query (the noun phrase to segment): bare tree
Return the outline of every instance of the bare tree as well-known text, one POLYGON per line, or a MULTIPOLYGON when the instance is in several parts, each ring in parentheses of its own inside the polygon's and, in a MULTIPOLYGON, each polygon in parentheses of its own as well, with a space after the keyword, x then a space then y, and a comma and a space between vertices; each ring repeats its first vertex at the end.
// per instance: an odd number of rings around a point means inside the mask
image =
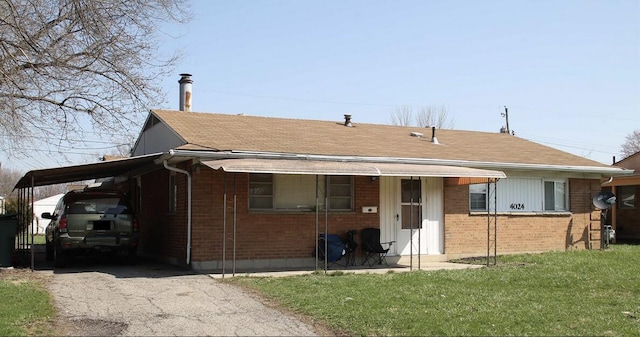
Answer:
POLYGON ((23 172, 11 169, 7 169, 3 167, 0 170, 0 196, 8 198, 13 197, 17 197, 17 192, 12 190, 15 185, 22 176, 23 172))
POLYGON ((426 107, 422 107, 417 113, 415 117, 416 122, 417 126, 423 127, 427 127, 434 126, 440 129, 449 129, 453 128, 455 124, 453 120, 449 120, 449 112, 447 107, 442 106, 437 109, 431 106, 426 107))
POLYGON ((390 124, 400 126, 407 126, 411 125, 411 121, 413 113, 413 109, 409 106, 401 106, 392 112, 390 116, 391 120, 390 124))
POLYGON ((430 106, 422 107, 416 112, 409 106, 403 106, 398 108, 391 113, 391 124, 401 126, 412 126, 427 127, 434 126, 441 129, 444 128, 450 129, 454 127, 454 121, 449 119, 449 114, 448 109, 444 106, 437 108, 430 106))
POLYGON ((625 158, 634 154, 640 151, 640 130, 634 130, 631 134, 627 135, 625 139, 625 143, 621 147, 621 153, 625 158))
POLYGON ((165 99, 157 83, 171 71, 177 59, 176 55, 164 57, 159 53, 159 25, 168 22, 186 23, 190 18, 188 0, 57 0, 0 0, 0 133, 0 149, 10 149, 17 145, 40 140, 55 147, 63 142, 82 142, 88 132, 120 139, 131 139, 138 130, 149 107, 156 105, 165 99))
POLYGON ((68 184, 55 184, 53 185, 47 185, 34 188, 34 200, 37 200, 49 197, 54 195, 61 194, 67 192, 68 188, 68 184))

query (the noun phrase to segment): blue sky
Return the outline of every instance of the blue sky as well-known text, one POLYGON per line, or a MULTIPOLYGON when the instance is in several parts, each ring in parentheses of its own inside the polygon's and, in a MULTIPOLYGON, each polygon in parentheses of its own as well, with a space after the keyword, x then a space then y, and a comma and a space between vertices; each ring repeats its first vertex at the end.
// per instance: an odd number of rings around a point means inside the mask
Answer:
MULTIPOLYGON (((199 1, 193 0, 193 22, 183 26, 169 25, 162 27, 164 38, 163 52, 181 51, 183 56, 173 76, 160 83, 167 92, 167 102, 161 108, 178 109, 178 73, 193 73, 193 111, 339 121, 347 113, 352 114, 354 123, 389 123, 391 114, 400 106, 421 107, 446 107, 455 129, 496 132, 506 123, 501 114, 508 106, 510 127, 517 136, 608 164, 614 156, 621 160, 619 150, 627 135, 640 127, 640 0, 487 1, 375 0, 285 0, 199 1)), ((77 161, 86 162, 86 155, 77 161)))

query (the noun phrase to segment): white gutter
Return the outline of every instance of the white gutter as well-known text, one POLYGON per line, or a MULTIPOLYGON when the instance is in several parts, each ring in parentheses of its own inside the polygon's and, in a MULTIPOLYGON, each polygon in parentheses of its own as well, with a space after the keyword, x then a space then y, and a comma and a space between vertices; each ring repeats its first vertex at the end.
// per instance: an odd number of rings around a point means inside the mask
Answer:
POLYGON ((164 167, 168 170, 184 174, 187 176, 187 211, 188 230, 187 237, 187 243, 186 264, 189 265, 191 256, 191 236, 192 218, 191 214, 192 210, 192 198, 191 187, 192 189, 191 175, 188 171, 169 166, 166 159, 163 162, 164 167))
POLYGON ((173 149, 168 152, 172 158, 174 156, 213 159, 255 158, 312 160, 325 161, 364 162, 397 163, 454 166, 476 168, 498 169, 502 170, 506 169, 575 172, 600 174, 610 176, 621 176, 634 174, 632 170, 610 167, 535 164, 504 163, 498 162, 482 162, 459 160, 427 159, 415 158, 368 157, 364 156, 343 156, 299 154, 264 152, 234 151, 211 151, 179 150, 173 149))

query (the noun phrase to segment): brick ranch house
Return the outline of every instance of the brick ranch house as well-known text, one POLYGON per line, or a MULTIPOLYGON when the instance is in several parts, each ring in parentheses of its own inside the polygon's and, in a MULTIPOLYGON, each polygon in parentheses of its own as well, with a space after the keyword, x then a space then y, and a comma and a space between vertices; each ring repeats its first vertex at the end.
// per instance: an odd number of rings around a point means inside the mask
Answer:
POLYGON ((348 231, 370 227, 381 228, 381 242, 394 241, 389 253, 391 262, 406 262, 409 256, 444 260, 458 257, 486 255, 489 248, 500 254, 600 248, 600 212, 592 204, 592 197, 601 190, 601 179, 631 174, 629 170, 612 167, 507 134, 355 123, 348 115, 341 121, 304 120, 152 109, 134 148, 132 158, 153 157, 153 168, 129 172, 121 185, 135 199, 141 223, 140 253, 158 257, 170 263, 189 266, 195 270, 220 270, 224 262, 233 260, 239 269, 313 266, 318 231, 343 235, 348 231))
MULTIPOLYGON (((352 121, 349 115, 338 121, 306 120, 190 112, 191 82, 189 74, 183 74, 180 83, 180 111, 154 110, 150 112, 129 158, 108 160, 98 163, 30 171, 15 184, 22 198, 28 202, 35 186, 104 178, 129 195, 140 222, 141 239, 138 253, 197 270, 225 270, 232 264, 242 269, 311 267, 318 263, 314 255, 319 233, 344 235, 348 231, 372 227, 381 229, 381 242, 393 241, 387 261, 404 263, 417 256, 437 260, 483 255, 600 248, 600 212, 592 204, 592 197, 601 190, 601 181, 627 179, 634 171, 618 167, 612 167, 507 134, 367 124, 352 121)), ((26 241, 18 239, 18 245, 27 247, 26 241)))

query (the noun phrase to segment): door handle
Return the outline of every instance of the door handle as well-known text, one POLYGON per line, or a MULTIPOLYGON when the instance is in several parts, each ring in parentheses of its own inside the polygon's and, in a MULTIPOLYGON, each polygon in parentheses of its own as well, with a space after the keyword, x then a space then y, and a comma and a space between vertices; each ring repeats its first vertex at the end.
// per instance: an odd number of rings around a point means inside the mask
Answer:
POLYGON ((396 221, 399 221, 399 214, 396 214, 396 221))

